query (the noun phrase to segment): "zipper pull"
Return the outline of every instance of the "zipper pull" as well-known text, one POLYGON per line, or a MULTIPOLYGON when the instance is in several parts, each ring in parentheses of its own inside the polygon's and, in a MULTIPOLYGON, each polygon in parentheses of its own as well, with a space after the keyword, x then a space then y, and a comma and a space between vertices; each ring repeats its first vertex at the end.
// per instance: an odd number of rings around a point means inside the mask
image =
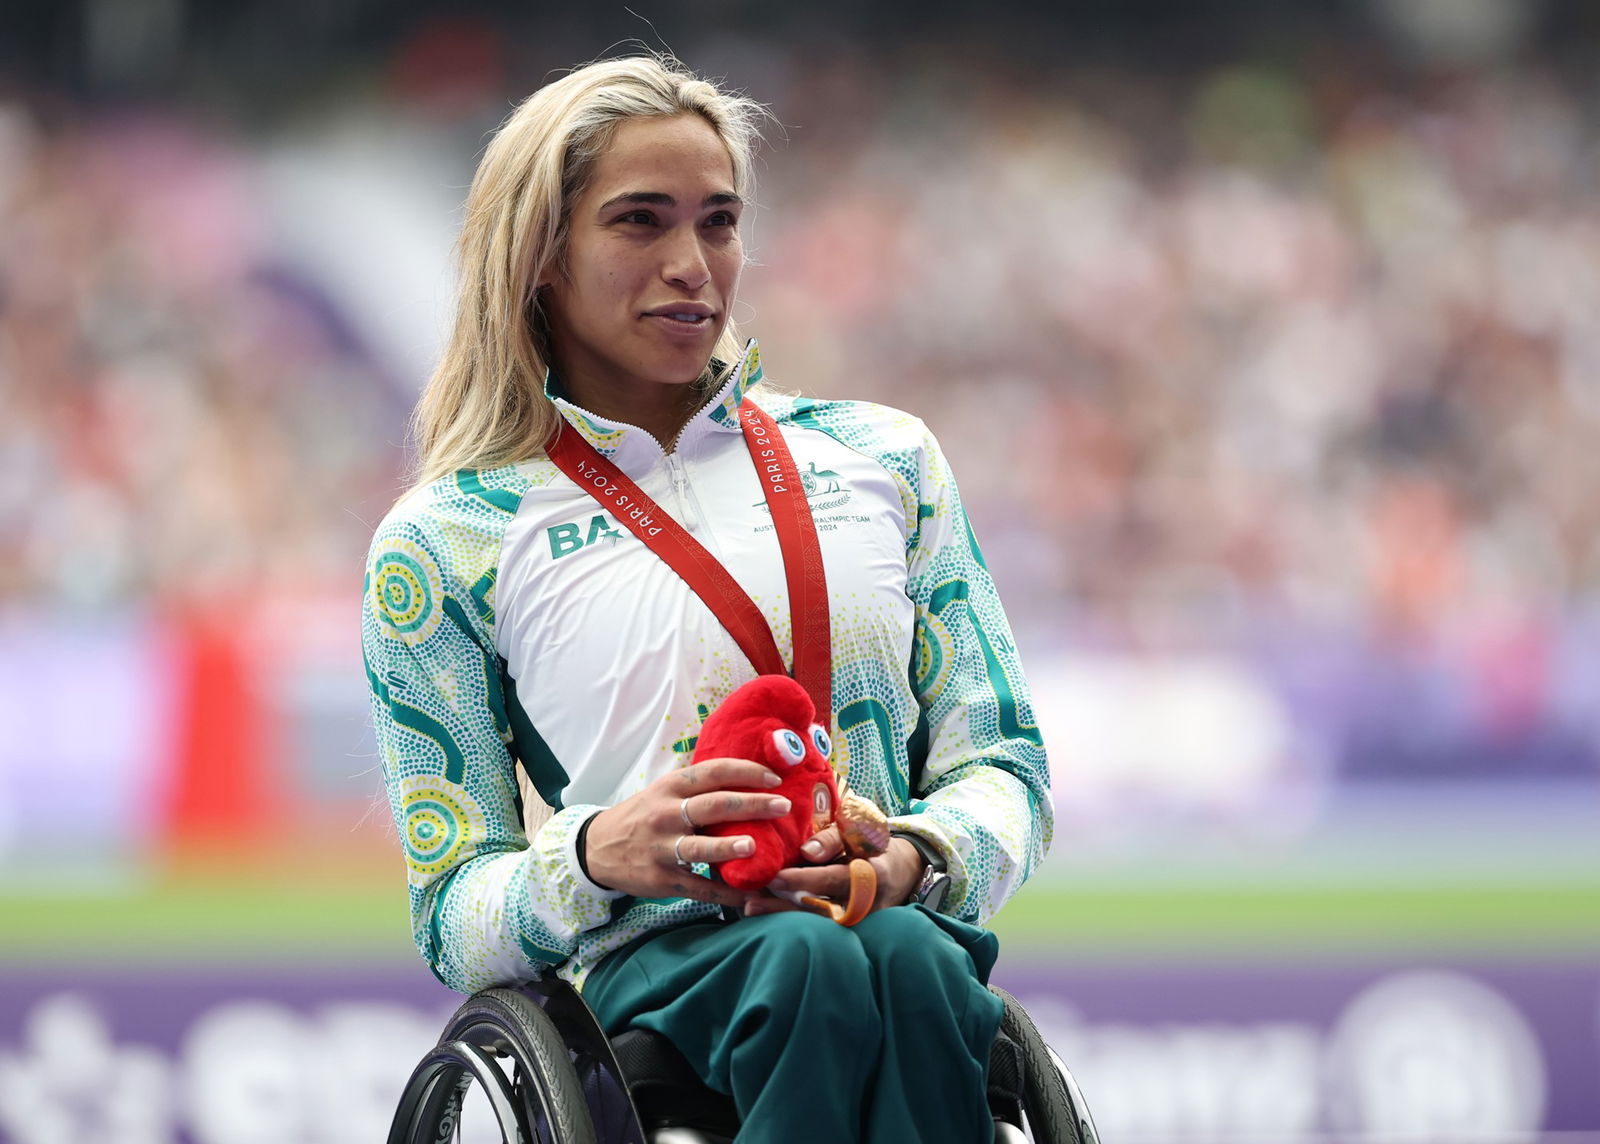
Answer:
POLYGON ((676 453, 666 455, 680 510, 681 522, 685 528, 692 531, 696 522, 688 494, 686 473, 676 453))

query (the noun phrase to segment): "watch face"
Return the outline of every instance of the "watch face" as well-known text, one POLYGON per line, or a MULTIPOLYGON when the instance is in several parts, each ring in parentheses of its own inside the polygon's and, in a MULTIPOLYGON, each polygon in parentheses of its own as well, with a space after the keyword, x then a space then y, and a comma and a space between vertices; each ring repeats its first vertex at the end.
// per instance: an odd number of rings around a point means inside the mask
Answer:
MULTIPOLYGON (((948 874, 937 872, 931 880, 931 884, 926 885, 926 889, 919 888, 918 898, 927 908, 935 912, 939 912, 950 887, 951 880, 948 874)), ((925 879, 925 883, 930 880, 925 879)))

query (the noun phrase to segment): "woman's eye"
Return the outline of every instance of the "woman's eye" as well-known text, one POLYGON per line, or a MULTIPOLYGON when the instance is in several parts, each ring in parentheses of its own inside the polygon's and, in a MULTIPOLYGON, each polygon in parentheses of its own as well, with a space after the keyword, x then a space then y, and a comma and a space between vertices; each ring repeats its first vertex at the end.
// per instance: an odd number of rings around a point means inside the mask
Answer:
POLYGON ((632 211, 618 217, 618 221, 632 224, 649 225, 653 223, 654 219, 652 215, 646 211, 632 211))
POLYGON ((781 729, 773 733, 773 739, 775 747, 780 757, 790 765, 798 764, 805 756, 805 743, 797 733, 789 729, 781 729))
POLYGON ((730 212, 721 211, 713 214, 706 220, 706 225, 710 227, 728 227, 737 226, 738 218, 730 212))
POLYGON ((810 729, 812 741, 818 751, 825 759, 831 757, 831 740, 826 731, 819 725, 814 724, 810 729))

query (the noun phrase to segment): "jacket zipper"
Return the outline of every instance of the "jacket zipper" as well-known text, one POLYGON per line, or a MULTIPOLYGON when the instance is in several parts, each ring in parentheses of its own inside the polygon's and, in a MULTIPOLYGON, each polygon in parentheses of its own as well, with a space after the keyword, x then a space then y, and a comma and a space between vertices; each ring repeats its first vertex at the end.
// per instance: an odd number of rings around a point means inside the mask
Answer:
POLYGON ((676 451, 665 456, 679 508, 681 522, 686 530, 693 531, 698 522, 687 485, 687 475, 676 451))

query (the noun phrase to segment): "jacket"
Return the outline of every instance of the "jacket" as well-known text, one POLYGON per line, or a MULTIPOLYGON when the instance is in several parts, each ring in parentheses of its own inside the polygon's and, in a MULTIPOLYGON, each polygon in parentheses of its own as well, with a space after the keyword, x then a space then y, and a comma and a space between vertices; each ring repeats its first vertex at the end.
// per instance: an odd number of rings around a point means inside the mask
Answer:
MULTIPOLYGON (((574 847, 586 819, 688 761, 701 720, 755 671, 703 602, 655 554, 543 457, 494 469, 461 471, 407 494, 375 531, 364 584, 363 648, 386 790, 405 853, 415 943, 441 980, 463 993, 556 970, 579 985, 601 956, 656 928, 719 915, 718 907, 685 899, 644 901, 601 888, 584 875, 574 847), (551 813, 530 842, 515 767, 517 762, 551 813)), ((786 662, 792 662, 787 591, 776 534, 736 417, 741 401, 754 400, 775 420, 795 458, 818 529, 832 607, 835 774, 943 854, 953 881, 943 911, 982 925, 1031 873, 1049 846, 1052 824, 1048 769, 1009 627, 941 450, 920 420, 882 405, 783 396, 761 388, 760 352, 753 341, 727 380, 667 452, 645 431, 583 411, 546 386, 561 415, 717 556, 763 610, 786 662)))

